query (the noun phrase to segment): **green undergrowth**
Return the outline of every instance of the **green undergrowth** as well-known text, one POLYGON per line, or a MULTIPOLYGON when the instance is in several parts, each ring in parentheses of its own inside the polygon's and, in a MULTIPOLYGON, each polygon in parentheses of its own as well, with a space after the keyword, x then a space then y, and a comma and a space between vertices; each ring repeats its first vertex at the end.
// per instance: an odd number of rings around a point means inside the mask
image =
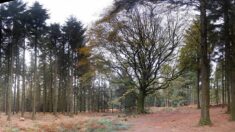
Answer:
POLYGON ((103 118, 102 119, 96 120, 91 120, 87 123, 86 128, 86 132, 113 132, 121 130, 125 130, 128 129, 128 124, 117 121, 113 121, 109 119, 103 118))

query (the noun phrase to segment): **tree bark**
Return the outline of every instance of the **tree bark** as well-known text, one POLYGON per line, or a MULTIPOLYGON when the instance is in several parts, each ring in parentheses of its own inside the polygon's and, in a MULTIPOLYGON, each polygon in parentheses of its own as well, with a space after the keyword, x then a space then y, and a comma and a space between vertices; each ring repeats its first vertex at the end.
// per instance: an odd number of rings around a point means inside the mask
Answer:
POLYGON ((16 79, 17 83, 17 90, 16 105, 16 113, 20 112, 19 111, 20 105, 20 67, 21 69, 19 61, 20 57, 19 59, 20 56, 18 55, 16 67, 17 67, 17 77, 16 75, 17 81, 16 79))
POLYGON ((26 73, 25 68, 25 47, 26 49, 25 44, 24 42, 23 53, 23 61, 22 66, 23 64, 23 68, 22 79, 23 77, 22 84, 22 92, 21 107, 21 117, 24 117, 25 107, 25 86, 26 88, 25 83, 25 79, 26 81, 25 76, 25 71, 26 73))
POLYGON ((47 86, 47 85, 46 81, 47 83, 46 78, 46 63, 44 58, 43 65, 43 112, 45 115, 47 103, 47 90, 46 92, 47 88, 46 90, 47 86))
POLYGON ((209 69, 210 69, 209 65, 208 52, 207 35, 207 24, 206 7, 206 0, 200 0, 200 13, 201 33, 201 80, 202 86, 201 84, 202 92, 202 97, 201 108, 201 112, 200 125, 210 125, 211 123, 209 111, 210 96, 209 91, 209 69))
POLYGON ((227 104, 228 102, 227 109, 227 113, 230 113, 230 94, 231 78, 231 61, 230 54, 231 56, 230 47, 231 49, 230 45, 229 34, 230 36, 229 29, 229 11, 228 13, 229 7, 229 0, 224 0, 224 8, 223 6, 224 10, 224 31, 225 47, 225 86, 227 93, 227 104))
POLYGON ((54 103, 53 98, 53 86, 54 88, 53 80, 54 82, 53 76, 54 78, 53 73, 53 68, 52 64, 53 66, 52 61, 52 52, 50 52, 50 57, 49 58, 50 66, 49 64, 50 68, 50 77, 49 81, 50 79, 49 90, 49 94, 48 92, 49 96, 49 112, 53 112, 53 101, 54 103))
POLYGON ((58 80, 57 76, 58 74, 57 73, 58 69, 57 71, 58 64, 57 66, 58 62, 57 56, 56 54, 55 60, 54 71, 55 69, 54 76, 54 93, 53 91, 54 95, 54 98, 53 96, 54 100, 53 109, 53 114, 56 115, 57 115, 57 108, 58 104, 57 106, 58 102, 58 84, 57 80, 58 80))
MULTIPOLYGON (((215 89, 216 103, 217 106, 219 103, 219 91, 218 78, 216 78, 216 83, 215 81, 216 84, 215 89)), ((215 85, 215 84, 214 84, 214 85, 215 85)))
MULTIPOLYGON (((235 121, 235 59, 231 60, 233 61, 233 66, 231 74, 232 74, 232 77, 231 80, 232 78, 231 83, 231 112, 230 110, 231 116, 231 120, 234 121, 235 121)), ((233 55, 235 58, 235 46, 233 43, 233 55)))
POLYGON ((32 92, 33 95, 32 111, 32 120, 33 120, 37 119, 35 118, 36 110, 36 95, 37 81, 37 40, 35 40, 34 54, 35 58, 34 63, 34 77, 33 81, 34 79, 33 83, 34 85, 33 86, 33 90, 32 91, 33 93, 32 92))
POLYGON ((14 45, 12 44, 10 44, 10 63, 9 67, 10 65, 9 72, 8 85, 8 89, 7 93, 8 97, 7 102, 7 113, 8 117, 7 115, 7 120, 10 121, 11 119, 11 110, 12 112, 11 107, 12 104, 11 103, 12 94, 13 78, 13 74, 14 58, 14 45))
POLYGON ((197 70, 197 108, 200 109, 200 58, 198 58, 197 61, 198 65, 197 70))
MULTIPOLYGON (((224 68, 225 70, 224 65, 224 59, 222 62, 222 81, 221 79, 222 85, 222 108, 224 108, 225 102, 225 87, 224 74, 225 73, 224 68)), ((224 54, 224 53, 223 52, 223 54, 224 54)))
POLYGON ((140 115, 141 114, 145 113, 144 105, 145 103, 145 97, 146 97, 144 93, 144 91, 140 90, 139 91, 137 103, 137 111, 140 115))
MULTIPOLYGON (((231 85, 232 85, 231 88, 231 120, 234 121, 235 121, 235 38, 234 40, 235 35, 234 32, 235 28, 235 24, 233 23, 231 23, 231 35, 230 37, 232 45, 232 58, 231 56, 232 60, 231 59, 232 63, 232 70, 231 75, 232 73, 231 82, 232 82, 231 85)), ((235 20, 234 16, 233 16, 231 21, 234 22, 235 20)))
POLYGON ((69 96, 68 98, 69 98, 68 102, 69 101, 68 105, 69 103, 69 116, 72 117, 73 117, 73 76, 71 75, 69 75, 69 94, 68 92, 69 96))
POLYGON ((13 116, 15 114, 16 108, 16 91, 17 83, 16 79, 17 81, 16 76, 14 76, 14 80, 16 80, 12 82, 14 82, 13 91, 13 107, 12 112, 13 110, 13 116))

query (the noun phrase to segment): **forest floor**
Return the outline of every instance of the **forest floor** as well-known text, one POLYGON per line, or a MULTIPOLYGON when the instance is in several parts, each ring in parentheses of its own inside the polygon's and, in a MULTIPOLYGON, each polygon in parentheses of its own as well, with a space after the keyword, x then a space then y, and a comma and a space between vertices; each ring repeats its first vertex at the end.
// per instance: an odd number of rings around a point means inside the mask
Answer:
POLYGON ((229 114, 226 114, 226 109, 222 109, 221 106, 215 107, 211 107, 210 112, 210 113, 212 124, 211 126, 199 126, 200 113, 201 111, 194 106, 185 106, 187 107, 169 108, 151 108, 151 114, 141 115, 136 118, 130 118, 128 122, 133 126, 129 128, 126 132, 235 132, 235 122, 233 122, 229 121, 229 114))
POLYGON ((19 114, 12 115, 12 121, 10 122, 6 121, 7 116, 3 113, 0 114, 0 132, 59 132, 65 132, 69 131, 76 132, 111 132, 115 131, 130 132, 235 132, 235 122, 229 121, 229 115, 225 114, 226 110, 219 107, 213 107, 210 109, 211 119, 213 123, 211 126, 204 126, 204 127, 197 125, 200 118, 200 111, 194 106, 184 106, 186 107, 170 108, 172 107, 164 108, 150 108, 150 113, 142 115, 131 115, 127 116, 123 114, 117 113, 79 113, 78 115, 74 115, 73 118, 62 114, 58 114, 57 116, 47 113, 45 114, 41 113, 37 113, 36 120, 32 121, 30 118, 31 113, 26 113, 24 121, 21 120, 19 114))

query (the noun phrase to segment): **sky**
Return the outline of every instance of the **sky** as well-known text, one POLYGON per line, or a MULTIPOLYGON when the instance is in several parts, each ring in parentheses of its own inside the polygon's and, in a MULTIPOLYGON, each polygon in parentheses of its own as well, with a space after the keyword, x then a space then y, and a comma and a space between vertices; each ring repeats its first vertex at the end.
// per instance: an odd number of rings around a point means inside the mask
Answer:
POLYGON ((35 1, 37 1, 45 7, 43 8, 47 9, 49 14, 50 14, 50 19, 46 22, 50 23, 54 23, 55 22, 63 24, 67 19, 70 16, 74 16, 86 26, 88 26, 93 22, 96 20, 98 20, 99 16, 103 13, 105 9, 112 5, 113 1, 114 0, 22 0, 26 2, 27 2, 30 7, 35 1))
MULTIPOLYGON (((30 6, 36 1, 43 5, 43 8, 47 9, 50 16, 50 19, 46 22, 51 23, 57 23, 64 24, 64 23, 70 16, 74 16, 80 21, 85 25, 83 26, 88 26, 92 24, 92 22, 94 22, 99 19, 100 15, 104 12, 104 10, 111 6, 113 2, 113 0, 22 0, 27 3, 29 3, 26 5, 30 6)), ((30 62, 30 54, 31 53, 27 52, 26 58, 26 64, 29 64, 30 62)))

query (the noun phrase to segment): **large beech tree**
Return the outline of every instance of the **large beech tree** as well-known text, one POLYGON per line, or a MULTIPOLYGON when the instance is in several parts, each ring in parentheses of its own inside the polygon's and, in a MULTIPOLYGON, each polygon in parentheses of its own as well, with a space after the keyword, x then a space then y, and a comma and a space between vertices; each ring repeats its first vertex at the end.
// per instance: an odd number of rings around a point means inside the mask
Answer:
MULTIPOLYGON (((179 75, 179 73, 174 66, 174 62, 177 58, 176 51, 176 47, 181 43, 180 22, 176 19, 167 19, 166 21, 162 21, 163 17, 159 16, 153 6, 149 6, 147 7, 141 7, 144 9, 135 8, 127 12, 124 11, 120 16, 118 14, 117 16, 101 22, 97 24, 96 35, 94 38, 97 39, 97 43, 101 44, 105 50, 109 52, 110 56, 109 57, 112 62, 111 66, 116 72, 125 71, 125 74, 127 74, 134 86, 132 89, 136 92, 138 96, 137 105, 137 109, 138 113, 144 113, 144 104, 146 96, 153 93, 157 90, 166 88, 169 84, 169 82, 175 78, 179 75), (172 68, 165 68, 169 66, 172 68)), ((118 75, 122 76, 121 74, 118 75)))
POLYGON ((111 11, 111 14, 114 14, 118 12, 124 8, 131 8, 137 4, 138 3, 140 3, 144 1, 157 2, 164 2, 162 1, 168 2, 175 5, 193 5, 193 3, 199 3, 200 19, 200 23, 201 31, 200 29, 201 43, 201 47, 200 51, 201 55, 201 62, 202 60, 201 67, 201 72, 202 92, 202 104, 201 115, 200 124, 202 125, 206 125, 211 123, 209 113, 209 77, 210 67, 209 63, 210 61, 208 57, 208 52, 207 33, 207 14, 208 0, 117 0, 115 3, 116 7, 115 5, 114 10, 111 11))

